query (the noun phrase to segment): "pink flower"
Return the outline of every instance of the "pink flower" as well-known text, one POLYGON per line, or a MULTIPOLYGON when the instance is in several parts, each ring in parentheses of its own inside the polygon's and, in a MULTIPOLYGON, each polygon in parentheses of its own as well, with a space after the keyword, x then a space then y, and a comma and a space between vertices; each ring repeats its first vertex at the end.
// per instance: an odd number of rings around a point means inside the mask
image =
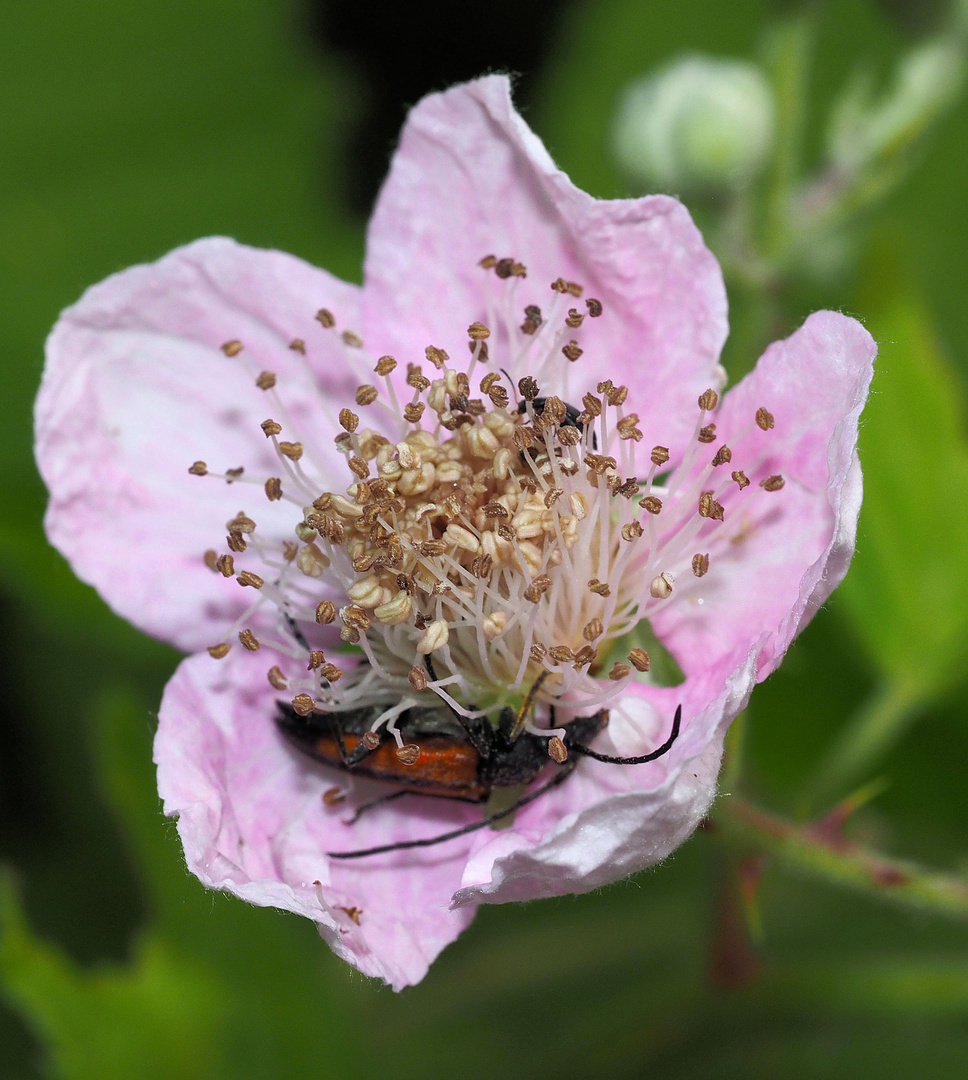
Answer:
POLYGON ((311 917, 339 956, 398 987, 414 982, 471 920, 477 905, 589 890, 661 860, 691 833, 713 800, 725 729, 848 568, 862 492, 855 438, 876 348, 859 323, 833 312, 815 313, 795 335, 770 347, 753 372, 719 402, 727 306, 720 271, 682 205, 668 197, 599 202, 573 187, 512 108, 506 78, 493 76, 427 98, 412 111, 371 224, 364 287, 357 288, 279 252, 251 250, 226 239, 205 239, 92 287, 53 329, 37 411, 38 462, 51 493, 49 538, 123 617, 190 653, 164 692, 156 748, 160 794, 177 823, 190 869, 208 886, 311 917), (683 730, 667 755, 636 767, 581 760, 567 780, 518 810, 509 828, 482 828, 436 846, 339 861, 326 854, 433 836, 482 819, 481 806, 408 794, 347 824, 351 808, 387 788, 313 762, 279 735, 276 701, 296 701, 298 711, 366 710, 390 754, 401 709, 449 702, 464 717, 519 706, 530 688, 538 689, 531 739, 608 708, 611 722, 593 743, 604 754, 643 755, 664 741, 681 702, 683 730), (639 648, 648 625, 685 674, 680 686, 657 685, 639 648))

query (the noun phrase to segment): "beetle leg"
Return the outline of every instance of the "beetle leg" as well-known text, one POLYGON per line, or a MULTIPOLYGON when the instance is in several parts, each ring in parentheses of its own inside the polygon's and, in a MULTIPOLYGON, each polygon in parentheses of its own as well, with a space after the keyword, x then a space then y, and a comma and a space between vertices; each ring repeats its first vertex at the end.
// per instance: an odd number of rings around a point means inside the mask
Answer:
POLYGON ((350 826, 356 823, 363 814, 372 808, 397 799, 404 795, 413 793, 405 789, 400 790, 380 797, 363 804, 357 807, 351 817, 343 820, 343 824, 350 826))

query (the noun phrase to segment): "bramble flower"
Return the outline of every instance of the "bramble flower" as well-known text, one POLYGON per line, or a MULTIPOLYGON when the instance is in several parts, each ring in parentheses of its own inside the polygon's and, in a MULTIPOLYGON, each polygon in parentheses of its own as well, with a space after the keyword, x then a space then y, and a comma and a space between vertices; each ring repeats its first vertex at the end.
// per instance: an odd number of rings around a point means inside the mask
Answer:
POLYGON ((177 822, 189 867, 206 885, 311 917, 339 956, 398 987, 414 982, 470 921, 477 905, 590 890, 662 859, 691 833, 713 800, 725 729, 848 568, 862 492, 855 438, 875 352, 871 337, 851 318, 823 311, 765 353, 753 373, 722 398, 726 302, 720 271, 685 210, 674 198, 597 201, 570 184, 512 108, 506 78, 493 76, 426 98, 411 113, 371 223, 362 289, 278 252, 252 250, 225 239, 205 239, 92 287, 53 329, 37 412, 38 461, 51 493, 47 533, 82 577, 131 622, 189 652, 164 692, 156 748, 160 795, 177 822), (312 761, 279 734, 279 701, 291 716, 367 718, 368 737, 401 774, 422 771, 420 742, 407 742, 407 717, 435 707, 468 724, 520 709, 531 692, 536 706, 521 716, 528 738, 550 754, 535 788, 556 772, 574 719, 609 712, 594 748, 610 755, 645 755, 666 740, 679 703, 683 729, 667 754, 635 767, 581 759, 568 777, 505 820, 435 845, 340 861, 331 854, 433 837, 482 820, 482 806, 410 793, 351 816, 388 787, 312 761), (649 652, 681 670, 681 678, 654 678, 649 652))

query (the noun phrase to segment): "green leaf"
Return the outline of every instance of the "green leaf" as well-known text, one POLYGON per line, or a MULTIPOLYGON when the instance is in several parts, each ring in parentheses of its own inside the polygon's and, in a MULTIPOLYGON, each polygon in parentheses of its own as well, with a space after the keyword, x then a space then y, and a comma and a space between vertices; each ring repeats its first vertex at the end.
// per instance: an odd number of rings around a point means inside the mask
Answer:
POLYGON ((961 387, 942 354, 928 311, 890 250, 881 243, 874 249, 863 276, 864 286, 857 304, 880 347, 872 394, 863 418, 860 446, 865 488, 855 561, 841 591, 843 606, 884 679, 924 702, 946 690, 962 673, 968 618, 968 455, 961 387))
POLYGON ((0 878, 0 968, 8 1001, 30 1016, 38 1033, 46 1038, 56 1075, 74 1079, 130 1076, 168 1078, 197 1078, 220 1076, 219 1033, 227 998, 216 974, 195 959, 178 953, 167 944, 148 937, 141 945, 130 967, 112 965, 88 971, 78 968, 63 952, 33 936, 21 911, 10 874, 0 878))

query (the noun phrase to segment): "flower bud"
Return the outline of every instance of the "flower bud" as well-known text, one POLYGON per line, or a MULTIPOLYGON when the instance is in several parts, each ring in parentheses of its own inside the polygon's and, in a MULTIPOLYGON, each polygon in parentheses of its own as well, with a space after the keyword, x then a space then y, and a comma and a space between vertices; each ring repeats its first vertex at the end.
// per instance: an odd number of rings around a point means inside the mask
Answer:
POLYGON ((659 72, 629 85, 619 106, 613 139, 616 156, 630 176, 646 184, 674 190, 742 186, 761 168, 772 146, 775 108, 770 88, 761 70, 749 62, 697 55, 681 58, 659 72))

